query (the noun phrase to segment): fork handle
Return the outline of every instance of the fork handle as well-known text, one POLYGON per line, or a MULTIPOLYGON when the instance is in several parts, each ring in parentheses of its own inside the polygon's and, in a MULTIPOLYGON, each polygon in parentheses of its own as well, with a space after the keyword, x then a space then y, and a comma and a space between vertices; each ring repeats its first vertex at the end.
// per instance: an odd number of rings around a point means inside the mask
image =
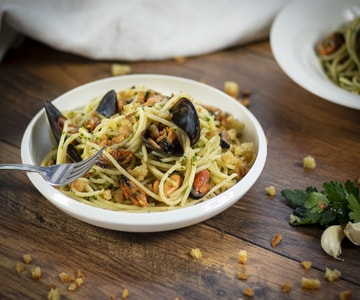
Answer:
POLYGON ((34 172, 43 173, 43 171, 42 167, 33 165, 23 164, 0 164, 0 170, 18 170, 23 171, 34 172))

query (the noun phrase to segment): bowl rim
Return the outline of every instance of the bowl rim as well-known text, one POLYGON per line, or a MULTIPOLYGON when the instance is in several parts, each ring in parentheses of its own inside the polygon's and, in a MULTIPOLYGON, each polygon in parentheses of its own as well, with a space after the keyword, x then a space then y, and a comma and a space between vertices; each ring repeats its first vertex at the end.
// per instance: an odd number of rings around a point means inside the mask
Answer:
MULTIPOLYGON (((240 180, 241 186, 237 183, 236 185, 224 192, 210 199, 192 206, 168 211, 145 213, 147 212, 137 212, 115 211, 96 207, 82 203, 63 194, 55 188, 47 184, 40 174, 32 173, 27 174, 30 180, 37 190, 56 207, 73 217, 90 224, 101 227, 115 230, 131 232, 153 232, 171 230, 186 227, 201 222, 214 216, 225 210, 241 199, 244 194, 253 186, 261 174, 266 162, 267 152, 267 146, 265 134, 259 122, 255 117, 248 109, 225 93, 209 85, 190 79, 170 75, 150 74, 133 74, 129 75, 111 77, 93 81, 79 86, 55 98, 52 102, 58 102, 65 98, 77 93, 80 90, 99 85, 100 86, 105 82, 114 82, 130 80, 141 80, 146 81, 150 78, 151 80, 172 81, 182 84, 195 85, 202 89, 208 89, 209 91, 227 98, 234 102, 234 106, 242 110, 255 129, 257 148, 257 155, 254 163, 249 172, 240 180)), ((21 143, 21 158, 23 163, 35 164, 31 152, 29 148, 32 132, 34 126, 45 112, 43 107, 33 118, 28 125, 24 133, 21 143)))
POLYGON ((353 0, 345 0, 341 1, 333 0, 295 0, 287 4, 276 16, 272 24, 270 31, 270 44, 274 58, 285 74, 292 80, 304 89, 321 98, 345 107, 356 109, 360 109, 360 95, 350 92, 334 84, 326 75, 322 68, 318 58, 315 52, 315 45, 334 30, 337 30, 340 26, 349 21, 360 11, 360 4, 353 0), (327 8, 326 13, 324 13, 324 8, 327 8))

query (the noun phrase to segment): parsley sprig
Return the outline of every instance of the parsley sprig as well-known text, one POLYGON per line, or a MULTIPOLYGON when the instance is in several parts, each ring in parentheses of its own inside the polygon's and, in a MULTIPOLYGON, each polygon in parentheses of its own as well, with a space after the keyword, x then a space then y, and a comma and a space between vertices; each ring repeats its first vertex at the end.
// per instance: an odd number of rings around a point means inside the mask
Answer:
POLYGON ((304 190, 292 190, 286 189, 281 191, 281 195, 285 197, 288 202, 288 206, 292 208, 294 217, 290 218, 290 225, 317 225, 324 227, 335 224, 345 225, 350 221, 355 223, 360 221, 360 196, 359 187, 353 182, 348 180, 343 184, 333 181, 322 183, 323 190, 319 191, 314 187, 308 187, 304 190))

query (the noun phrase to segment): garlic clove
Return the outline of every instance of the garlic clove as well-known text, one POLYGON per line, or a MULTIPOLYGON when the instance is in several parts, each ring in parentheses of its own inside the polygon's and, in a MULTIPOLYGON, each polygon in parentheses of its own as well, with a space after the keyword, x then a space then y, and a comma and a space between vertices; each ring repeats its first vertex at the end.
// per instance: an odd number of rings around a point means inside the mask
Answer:
POLYGON ((347 222, 349 223, 344 227, 344 232, 347 238, 354 244, 358 246, 360 246, 360 222, 356 223, 347 222))
POLYGON ((342 254, 341 248, 341 243, 344 238, 345 238, 345 234, 343 229, 342 226, 338 225, 333 225, 329 227, 322 233, 321 240, 321 246, 324 251, 329 255, 335 258, 335 259, 342 260, 342 259, 338 257, 342 254))

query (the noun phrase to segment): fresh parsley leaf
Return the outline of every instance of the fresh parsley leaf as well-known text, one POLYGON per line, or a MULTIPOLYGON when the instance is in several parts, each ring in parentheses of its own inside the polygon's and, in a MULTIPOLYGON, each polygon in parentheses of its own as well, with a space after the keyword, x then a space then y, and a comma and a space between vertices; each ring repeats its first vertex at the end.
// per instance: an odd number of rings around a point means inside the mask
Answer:
POLYGON ((287 205, 293 209, 293 214, 296 218, 291 218, 290 224, 295 225, 318 225, 325 227, 334 224, 344 225, 351 221, 356 222, 360 222, 360 196, 359 187, 356 186, 354 182, 348 180, 343 184, 333 181, 322 183, 323 190, 319 191, 313 187, 309 187, 304 190, 290 190, 286 189, 281 191, 281 195, 287 199, 287 205))
POLYGON ((323 193, 317 192, 312 192, 308 195, 307 199, 304 204, 305 208, 309 208, 312 213, 320 213, 324 211, 328 206, 329 205, 329 201, 323 193))
POLYGON ((348 201, 349 205, 348 206, 351 211, 349 214, 349 218, 355 223, 360 222, 360 203, 358 199, 357 199, 351 194, 349 197, 348 201))

